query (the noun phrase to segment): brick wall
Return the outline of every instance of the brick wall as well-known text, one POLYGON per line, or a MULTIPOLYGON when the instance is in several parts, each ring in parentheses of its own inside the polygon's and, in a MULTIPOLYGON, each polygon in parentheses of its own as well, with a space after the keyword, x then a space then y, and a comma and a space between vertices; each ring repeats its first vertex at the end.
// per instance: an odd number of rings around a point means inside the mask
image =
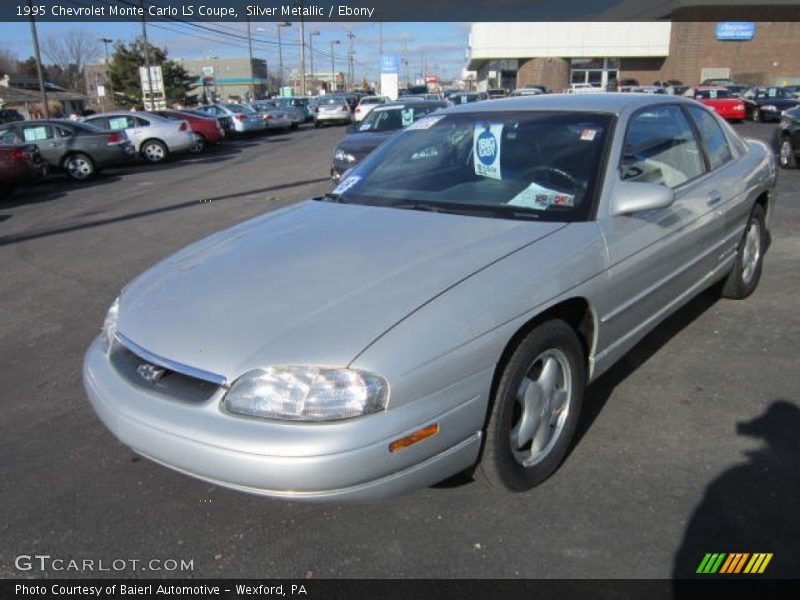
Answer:
POLYGON ((569 83, 570 63, 569 59, 559 58, 533 58, 521 62, 520 66, 517 73, 517 87, 520 88, 532 85, 544 85, 557 92, 569 87, 569 83))

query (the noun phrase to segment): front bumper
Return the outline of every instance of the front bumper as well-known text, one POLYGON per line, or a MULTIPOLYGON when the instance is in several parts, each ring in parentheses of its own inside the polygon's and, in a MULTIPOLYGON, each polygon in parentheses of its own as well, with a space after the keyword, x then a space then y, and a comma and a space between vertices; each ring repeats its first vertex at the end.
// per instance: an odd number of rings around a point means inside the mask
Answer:
POLYGON ((122 443, 151 460, 186 474, 226 487, 262 495, 307 500, 370 500, 394 496, 436 483, 473 465, 478 458, 481 436, 479 429, 471 427, 485 410, 485 401, 480 394, 456 403, 428 397, 388 411, 362 418, 326 423, 292 423, 246 418, 226 413, 220 406, 224 388, 203 404, 171 400, 132 383, 120 375, 96 339, 85 355, 83 373, 84 385, 91 404, 100 419, 122 443), (439 433, 397 453, 388 452, 389 443, 431 423, 439 423, 439 433))

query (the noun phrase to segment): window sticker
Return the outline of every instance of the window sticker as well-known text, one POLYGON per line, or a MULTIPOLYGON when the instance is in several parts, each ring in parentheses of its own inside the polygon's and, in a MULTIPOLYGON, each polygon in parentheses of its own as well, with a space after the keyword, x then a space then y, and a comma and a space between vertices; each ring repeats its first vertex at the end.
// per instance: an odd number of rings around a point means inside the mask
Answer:
POLYGON ((580 135, 580 140, 585 141, 593 141, 597 133, 596 129, 586 128, 588 129, 583 129, 580 135))
POLYGON ((418 120, 408 127, 408 131, 417 130, 423 130, 428 129, 444 118, 442 114, 441 116, 434 116, 428 117, 418 120))
POLYGON ((128 128, 128 117, 114 117, 109 119, 109 128, 115 130, 124 129, 128 128))
POLYGON ((361 176, 351 175, 346 179, 339 184, 333 191, 334 194, 342 194, 349 190, 361 180, 361 176))
POLYGON ((533 181, 528 187, 523 190, 508 202, 509 205, 517 206, 539 210, 546 210, 552 207, 574 207, 575 195, 568 194, 542 186, 533 181))
POLYGON ((502 179, 500 166, 501 152, 501 146, 500 142, 503 128, 503 124, 476 123, 474 131, 473 138, 474 171, 476 175, 500 180, 502 179))
POLYGON ((407 127, 414 123, 414 108, 407 108, 406 109, 402 109, 401 114, 401 119, 402 127, 407 127))
POLYGON ((41 140, 47 139, 47 128, 44 126, 37 127, 32 127, 23 129, 25 141, 29 142, 33 142, 41 140))

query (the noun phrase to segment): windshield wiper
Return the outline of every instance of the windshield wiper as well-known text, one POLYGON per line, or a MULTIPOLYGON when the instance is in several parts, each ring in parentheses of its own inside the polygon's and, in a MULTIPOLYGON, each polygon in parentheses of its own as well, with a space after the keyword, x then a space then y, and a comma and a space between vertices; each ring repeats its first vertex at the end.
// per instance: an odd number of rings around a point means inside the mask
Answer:
POLYGON ((327 192, 322 196, 324 199, 332 201, 338 203, 345 203, 344 198, 343 200, 342 194, 338 193, 331 192, 327 192))
POLYGON ((501 218, 509 218, 521 220, 540 220, 540 215, 523 211, 515 210, 510 207, 496 206, 498 207, 486 206, 477 206, 460 204, 456 205, 431 204, 422 202, 404 202, 396 204, 389 204, 388 207, 439 213, 455 214, 471 216, 501 218))

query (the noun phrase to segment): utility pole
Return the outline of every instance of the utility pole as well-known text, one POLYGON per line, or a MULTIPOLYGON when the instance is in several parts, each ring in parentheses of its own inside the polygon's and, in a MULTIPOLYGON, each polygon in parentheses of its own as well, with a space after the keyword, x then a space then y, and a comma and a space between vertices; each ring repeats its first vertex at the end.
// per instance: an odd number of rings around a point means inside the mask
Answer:
MULTIPOLYGON (((140 0, 140 3, 142 11, 142 30, 144 45, 145 64, 147 72, 147 77, 150 99, 151 110, 155 110, 155 106, 151 70, 149 47, 147 36, 145 16, 146 12, 144 5, 144 0, 140 0)), ((144 93, 145 111, 147 108, 147 95, 144 93)))
POLYGON ((306 94, 305 85, 305 44, 304 21, 302 13, 303 4, 302 0, 299 0, 298 4, 300 9, 300 83, 300 95, 303 96, 306 94))
POLYGON ((353 40, 356 36, 351 31, 347 31, 347 36, 349 39, 350 48, 349 49, 348 72, 349 86, 351 90, 354 89, 354 57, 353 59, 354 51, 353 40))
POLYGON ((246 19, 247 27, 248 48, 249 62, 249 66, 251 86, 251 96, 250 101, 255 100, 255 92, 256 88, 255 79, 255 75, 253 67, 253 58, 252 45, 251 28, 250 19, 248 15, 246 19))
POLYGON ((282 53, 281 28, 290 26, 291 24, 287 22, 279 22, 275 25, 277 26, 278 38, 279 60, 279 84, 282 88, 284 84, 284 71, 282 53))
POLYGON ((330 44, 331 46, 331 67, 332 71, 331 94, 338 90, 336 90, 336 78, 335 63, 334 44, 340 44, 340 42, 337 38, 337 40, 331 40, 330 44))
POLYGON ((41 93, 44 114, 46 119, 50 119, 50 114, 46 90, 44 82, 38 38, 35 21, 32 8, 32 0, 28 0, 28 6, 30 9, 30 20, 32 39, 34 47, 37 70, 38 81, 41 93))
POLYGON ((105 77, 106 85, 108 85, 111 102, 112 107, 115 106, 114 101, 114 97, 113 86, 108 72, 110 60, 109 55, 108 45, 114 41, 108 38, 101 38, 100 41, 104 44, 105 52, 105 59, 106 73, 105 77))
POLYGON ((313 50, 313 36, 320 36, 320 31, 316 30, 310 32, 309 37, 309 43, 310 65, 310 76, 312 83, 311 85, 314 86, 314 73, 313 50))

